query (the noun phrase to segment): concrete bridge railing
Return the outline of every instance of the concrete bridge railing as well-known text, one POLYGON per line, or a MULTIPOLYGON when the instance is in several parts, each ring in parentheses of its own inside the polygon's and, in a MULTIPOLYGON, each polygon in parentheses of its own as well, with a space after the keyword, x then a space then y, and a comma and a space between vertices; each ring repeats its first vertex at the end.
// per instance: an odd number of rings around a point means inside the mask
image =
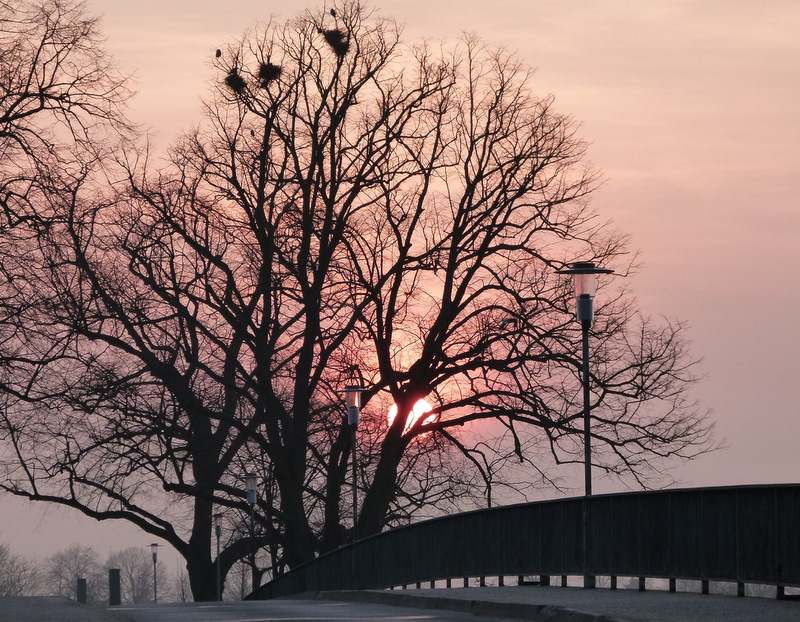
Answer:
POLYGON ((491 576, 559 576, 591 574, 596 576, 653 578, 676 579, 736 582, 742 591, 745 583, 777 585, 779 597, 786 586, 800 586, 800 484, 689 489, 600 495, 507 506, 447 516, 384 532, 320 557, 272 580, 253 593, 250 598, 265 599, 313 591, 379 589, 439 580, 491 576), (584 553, 582 522, 583 508, 588 501, 589 545, 584 553))

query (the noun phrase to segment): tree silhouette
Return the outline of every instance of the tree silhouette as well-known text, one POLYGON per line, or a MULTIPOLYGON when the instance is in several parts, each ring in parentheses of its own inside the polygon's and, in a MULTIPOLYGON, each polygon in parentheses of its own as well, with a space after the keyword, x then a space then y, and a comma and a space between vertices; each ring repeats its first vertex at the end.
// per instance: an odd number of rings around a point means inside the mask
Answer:
MULTIPOLYGON (((471 36, 442 49, 401 43, 399 26, 353 1, 338 7, 339 49, 321 34, 324 14, 305 13, 285 23, 273 22, 228 48, 237 68, 227 68, 207 102, 207 120, 173 146, 168 164, 155 169, 144 147, 120 156, 127 183, 99 189, 88 174, 73 192, 48 193, 34 220, 6 232, 3 241, 2 390, 2 487, 16 495, 70 505, 97 519, 126 519, 174 546, 185 557, 194 597, 215 599, 212 515, 225 515, 222 575, 258 547, 256 575, 281 572, 348 541, 418 517, 526 495, 558 480, 557 464, 581 461, 580 329, 571 317, 571 285, 554 271, 578 257, 626 272, 632 267, 625 237, 600 221, 587 199, 598 183, 572 120, 554 111, 552 98, 533 95, 531 73, 518 59, 471 36), (344 491, 353 449, 340 391, 359 369, 367 385, 358 449, 360 511, 355 528, 344 491), (253 527, 241 477, 247 472, 261 477, 253 527), (410 419, 421 397, 432 403, 432 418, 410 419), (399 411, 390 426, 385 414, 393 403, 399 411)), ((681 324, 641 318, 624 285, 607 285, 593 327, 594 440, 596 466, 645 485, 660 474, 659 458, 690 457, 711 448, 710 424, 684 391, 695 379, 681 324)))
POLYGON ((108 582, 106 573, 95 550, 90 547, 78 545, 73 545, 58 551, 44 561, 44 577, 45 589, 48 594, 54 596, 59 596, 73 600, 77 600, 77 579, 85 579, 87 586, 87 603, 97 605, 107 601, 107 594, 108 582))
POLYGON ((53 191, 67 191, 74 188, 78 180, 97 162, 108 156, 119 137, 130 137, 132 128, 123 115, 125 103, 130 96, 125 78, 118 73, 101 46, 102 38, 97 20, 86 16, 83 5, 69 0, 17 0, 0 3, 0 134, 0 229, 35 216, 48 217, 41 211, 47 203, 43 195, 53 191))
POLYGON ((40 585, 40 574, 38 566, 34 560, 13 552, 7 544, 0 544, 0 597, 15 597, 35 595, 40 585))

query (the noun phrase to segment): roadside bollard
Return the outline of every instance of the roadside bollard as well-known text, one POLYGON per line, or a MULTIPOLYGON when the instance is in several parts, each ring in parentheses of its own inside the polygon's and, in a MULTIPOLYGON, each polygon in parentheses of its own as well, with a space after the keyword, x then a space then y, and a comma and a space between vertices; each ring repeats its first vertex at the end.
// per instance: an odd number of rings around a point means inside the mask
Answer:
POLYGON ((87 580, 84 578, 77 578, 77 602, 81 604, 87 604, 87 580))

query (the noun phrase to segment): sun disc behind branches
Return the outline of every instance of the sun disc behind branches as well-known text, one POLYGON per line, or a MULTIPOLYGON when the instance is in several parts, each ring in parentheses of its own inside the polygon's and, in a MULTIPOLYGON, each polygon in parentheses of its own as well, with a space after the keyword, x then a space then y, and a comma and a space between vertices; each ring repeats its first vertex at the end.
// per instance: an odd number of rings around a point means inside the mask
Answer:
MULTIPOLYGON (((420 399, 415 404, 409 417, 404 430, 404 434, 409 432, 414 425, 421 419, 423 424, 432 423, 436 418, 435 414, 430 414, 433 408, 426 400, 420 399)), ((390 408, 387 414, 387 423, 390 428, 397 415, 398 409, 395 403, 390 408)))

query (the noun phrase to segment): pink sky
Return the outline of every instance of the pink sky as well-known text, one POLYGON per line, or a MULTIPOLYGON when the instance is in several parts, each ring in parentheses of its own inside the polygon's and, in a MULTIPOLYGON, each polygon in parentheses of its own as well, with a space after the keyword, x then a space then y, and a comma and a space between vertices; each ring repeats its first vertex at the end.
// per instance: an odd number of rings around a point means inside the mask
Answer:
MULTIPOLYGON (((800 377, 797 360, 800 352, 800 77, 800 3, 790 0, 663 0, 656 3, 624 0, 497 0, 479 3, 450 0, 385 0, 373 6, 406 24, 406 39, 456 37, 463 31, 474 31, 491 44, 515 49, 537 71, 535 85, 541 94, 555 93, 557 108, 582 122, 582 136, 592 143, 590 158, 606 174, 607 182, 595 195, 594 206, 632 236, 632 246, 640 250, 644 268, 631 282, 645 312, 688 320, 696 353, 708 377, 695 394, 714 411, 720 437, 726 438, 730 448, 678 468, 684 486, 800 481, 800 377)), ((210 63, 212 51, 271 13, 288 18, 307 5, 286 0, 263 1, 153 0, 89 0, 90 10, 103 14, 108 47, 122 68, 137 75, 139 96, 131 102, 133 119, 155 130, 162 146, 199 118, 199 100, 212 76, 210 63)), ((73 542, 94 543, 102 554, 121 547, 120 539, 148 545, 149 537, 126 526, 105 526, 59 511, 46 514, 5 498, 0 540, 18 551, 44 556, 73 542)), ((598 481, 595 492, 611 490, 598 481)))

